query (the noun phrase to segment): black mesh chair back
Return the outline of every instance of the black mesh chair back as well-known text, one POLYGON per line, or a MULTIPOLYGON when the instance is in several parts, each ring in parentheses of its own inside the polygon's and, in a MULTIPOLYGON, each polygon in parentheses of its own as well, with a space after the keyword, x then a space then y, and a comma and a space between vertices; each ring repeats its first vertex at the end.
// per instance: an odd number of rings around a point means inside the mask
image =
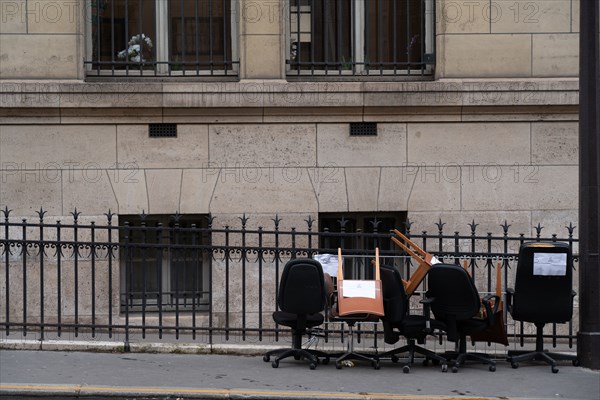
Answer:
POLYGON ((511 314, 515 320, 537 323, 562 323, 571 320, 573 309, 572 278, 573 266, 571 250, 566 243, 536 243, 524 243, 520 250, 517 267, 511 314))
POLYGON ((277 302, 280 309, 273 313, 273 320, 278 324, 290 327, 292 331, 292 347, 269 351, 262 357, 265 362, 270 361, 270 356, 275 356, 272 366, 277 369, 280 360, 293 356, 296 360, 305 359, 309 360, 311 369, 315 369, 319 361, 319 357, 324 358, 324 363, 329 362, 329 355, 323 352, 312 349, 302 349, 302 335, 308 334, 307 328, 312 328, 322 324, 324 320, 323 312, 326 307, 327 294, 322 267, 320 263, 312 259, 303 258, 290 260, 285 266, 280 281, 277 302))
POLYGON ((437 264, 431 268, 428 274, 428 297, 434 297, 436 301, 432 303, 431 308, 435 318, 445 321, 458 320, 466 320, 475 316, 479 313, 481 306, 480 298, 473 281, 466 270, 459 266, 447 264, 437 264))
POLYGON ((403 367, 403 373, 409 373, 415 358, 415 354, 419 354, 424 357, 423 364, 427 365, 431 360, 435 363, 442 363, 442 370, 447 369, 447 362, 445 358, 428 349, 417 345, 416 343, 424 344, 426 336, 431 334, 436 330, 445 330, 445 325, 441 322, 430 319, 428 305, 425 305, 425 314, 410 314, 410 302, 399 272, 395 267, 387 265, 381 265, 380 269, 385 315, 381 318, 384 332, 384 341, 389 344, 395 344, 403 335, 407 340, 409 344, 387 351, 379 356, 383 359, 389 357, 394 363, 399 361, 398 354, 407 353, 406 361, 403 367))
POLYGON ((475 285, 467 270, 457 265, 445 264, 436 264, 429 270, 427 298, 432 299, 431 309, 436 319, 443 321, 446 325, 446 334, 449 341, 457 342, 457 351, 445 353, 447 358, 455 360, 452 371, 457 372, 460 365, 464 364, 467 359, 488 365, 490 371, 496 371, 496 364, 487 354, 467 351, 467 343, 466 336, 482 332, 494 324, 492 316, 496 309, 492 312, 488 297, 484 299, 488 318, 481 318, 481 311, 482 301, 475 285))
POLYGON ((507 288, 507 308, 513 319, 517 321, 534 323, 536 327, 536 351, 510 350, 507 357, 513 368, 518 368, 520 361, 543 361, 550 365, 553 373, 558 372, 557 361, 562 360, 569 360, 575 365, 580 364, 576 355, 557 353, 544 350, 543 330, 546 323, 564 323, 571 320, 573 313, 573 300, 575 293, 572 288, 573 268, 572 251, 567 243, 555 242, 527 242, 520 247, 515 280, 515 288, 507 288))
POLYGON ((278 304, 281 310, 285 312, 296 314, 300 316, 317 313, 323 311, 326 305, 326 294, 323 270, 320 263, 311 259, 295 259, 288 262, 285 267, 281 277, 278 298, 278 304))

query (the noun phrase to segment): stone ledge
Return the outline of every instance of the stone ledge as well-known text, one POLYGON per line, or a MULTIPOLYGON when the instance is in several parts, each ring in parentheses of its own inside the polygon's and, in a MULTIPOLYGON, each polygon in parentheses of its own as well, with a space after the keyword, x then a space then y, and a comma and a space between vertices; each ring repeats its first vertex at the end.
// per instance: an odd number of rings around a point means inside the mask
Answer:
POLYGON ((210 108, 295 108, 312 107, 316 105, 337 108, 351 107, 462 106, 483 106, 578 105, 579 82, 577 78, 517 79, 446 79, 428 82, 290 82, 278 80, 243 80, 239 82, 169 82, 165 83, 155 82, 91 83, 79 81, 40 81, 0 80, 0 108, 55 108, 68 109, 91 108, 160 109, 205 107, 210 108))

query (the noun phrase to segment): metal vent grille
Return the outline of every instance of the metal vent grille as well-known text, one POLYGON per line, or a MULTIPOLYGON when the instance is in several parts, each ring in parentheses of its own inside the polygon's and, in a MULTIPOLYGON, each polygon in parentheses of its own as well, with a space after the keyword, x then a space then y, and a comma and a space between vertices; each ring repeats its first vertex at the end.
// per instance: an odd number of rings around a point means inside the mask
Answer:
POLYGON ((172 124, 159 123, 155 124, 149 124, 149 138, 158 138, 177 137, 177 124, 172 124))
POLYGON ((350 123, 350 136, 377 136, 377 123, 371 122, 363 122, 359 123, 350 123))

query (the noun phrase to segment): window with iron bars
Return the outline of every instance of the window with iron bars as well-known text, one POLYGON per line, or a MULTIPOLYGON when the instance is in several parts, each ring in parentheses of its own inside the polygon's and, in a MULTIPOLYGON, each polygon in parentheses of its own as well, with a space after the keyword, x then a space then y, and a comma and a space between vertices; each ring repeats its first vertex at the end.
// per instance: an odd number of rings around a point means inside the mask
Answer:
POLYGON ((401 262, 396 253, 397 248, 391 244, 390 233, 394 228, 403 231, 407 216, 407 212, 374 212, 372 213, 319 213, 320 248, 337 255, 337 249, 341 247, 344 258, 344 271, 348 278, 362 278, 367 277, 372 279, 372 269, 364 265, 374 257, 376 246, 380 251, 380 264, 401 266, 401 262), (371 234, 377 233, 382 236, 364 235, 355 235, 361 232, 371 234))
POLYGON ((87 9, 88 23, 86 70, 87 76, 139 76, 144 77, 161 76, 237 76, 239 62, 233 59, 237 53, 232 16, 236 14, 237 0, 89 0, 87 9))
POLYGON ((429 76, 433 73, 435 26, 435 0, 289 0, 289 17, 288 21, 289 43, 288 76, 298 75, 327 76, 394 76, 417 77, 429 76))
POLYGON ((177 219, 163 215, 149 216, 121 216, 120 240, 121 246, 120 258, 121 270, 121 310, 127 308, 131 311, 170 311, 192 309, 199 310, 208 309, 209 303, 211 252, 202 251, 202 246, 210 245, 210 236, 207 230, 207 217, 199 215, 189 215, 181 216, 177 219))

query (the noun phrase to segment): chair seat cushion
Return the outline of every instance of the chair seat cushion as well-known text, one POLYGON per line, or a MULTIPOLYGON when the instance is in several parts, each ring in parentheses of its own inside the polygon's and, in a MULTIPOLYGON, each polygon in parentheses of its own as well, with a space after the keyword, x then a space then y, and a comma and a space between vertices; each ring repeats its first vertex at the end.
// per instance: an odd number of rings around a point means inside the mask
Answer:
MULTIPOLYGON (((275 311, 273 314, 273 318, 275 322, 281 325, 292 327, 296 327, 298 317, 297 314, 290 313, 282 311, 275 311)), ((320 325, 324 322, 324 317, 322 313, 316 313, 307 315, 306 327, 312 327, 320 325)))
MULTIPOLYGON (((404 335, 411 336, 425 336, 426 333, 424 331, 426 327, 426 323, 427 319, 425 317, 418 315, 407 315, 402 321, 399 328, 404 335)), ((439 329, 440 330, 445 330, 445 324, 440 321, 431 319, 430 322, 430 329, 433 330, 439 329)))
POLYGON ((474 333, 478 333, 486 329, 488 326, 487 322, 484 320, 473 318, 468 320, 458 322, 458 329, 462 334, 469 335, 474 333))

